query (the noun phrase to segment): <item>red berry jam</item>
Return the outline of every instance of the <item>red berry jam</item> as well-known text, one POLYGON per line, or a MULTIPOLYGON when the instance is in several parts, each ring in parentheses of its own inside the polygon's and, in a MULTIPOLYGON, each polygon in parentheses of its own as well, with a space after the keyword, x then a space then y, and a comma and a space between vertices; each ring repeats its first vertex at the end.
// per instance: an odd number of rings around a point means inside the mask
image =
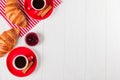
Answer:
POLYGON ((28 33, 25 38, 26 43, 31 46, 36 46, 34 45, 38 44, 39 40, 37 34, 33 32, 29 33, 28 33))

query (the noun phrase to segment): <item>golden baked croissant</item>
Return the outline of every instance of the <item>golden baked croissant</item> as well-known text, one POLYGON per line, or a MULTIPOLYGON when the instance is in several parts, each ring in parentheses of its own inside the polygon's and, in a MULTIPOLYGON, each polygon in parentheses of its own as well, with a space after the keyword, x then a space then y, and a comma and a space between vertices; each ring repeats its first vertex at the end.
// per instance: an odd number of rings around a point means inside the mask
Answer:
POLYGON ((19 36, 19 31, 20 33, 19 29, 15 28, 8 30, 3 32, 0 36, 0 57, 4 56, 4 55, 12 49, 15 45, 17 41, 19 36))
POLYGON ((24 28, 27 27, 27 22, 25 16, 20 8, 19 1, 17 0, 6 0, 5 13, 6 17, 14 24, 15 24, 24 28))

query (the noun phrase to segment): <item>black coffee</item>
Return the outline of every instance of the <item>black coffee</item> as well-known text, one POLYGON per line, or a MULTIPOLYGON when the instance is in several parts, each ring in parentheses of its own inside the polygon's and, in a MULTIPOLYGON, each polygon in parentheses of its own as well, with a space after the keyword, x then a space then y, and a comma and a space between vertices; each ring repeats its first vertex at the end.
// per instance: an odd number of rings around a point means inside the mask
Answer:
POLYGON ((20 56, 16 58, 15 61, 15 66, 18 68, 24 68, 25 67, 27 62, 26 63, 26 59, 22 56, 20 56))
POLYGON ((34 8, 39 9, 43 8, 45 3, 44 0, 33 0, 33 3, 32 4, 34 8))

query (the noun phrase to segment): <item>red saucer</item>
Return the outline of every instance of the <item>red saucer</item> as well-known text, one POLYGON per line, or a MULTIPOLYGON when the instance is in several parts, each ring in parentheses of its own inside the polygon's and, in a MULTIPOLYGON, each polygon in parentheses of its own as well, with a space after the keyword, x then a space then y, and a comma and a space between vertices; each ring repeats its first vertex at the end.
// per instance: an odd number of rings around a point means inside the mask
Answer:
POLYGON ((44 17, 38 16, 38 13, 42 10, 39 10, 39 11, 32 8, 31 5, 31 0, 25 0, 24 7, 27 14, 31 17, 35 19, 36 19, 40 20, 45 19, 50 16, 53 10, 53 0, 46 0, 46 5, 51 5, 52 7, 52 8, 44 17))
POLYGON ((33 53, 34 52, 29 49, 30 48, 23 47, 20 47, 13 49, 9 54, 7 58, 7 62, 6 63, 9 71, 14 75, 20 77, 24 77, 30 75, 35 69, 37 64, 37 60, 35 54, 33 53), (33 62, 34 62, 30 69, 24 74, 23 72, 22 74, 22 70, 16 70, 13 66, 12 61, 13 63, 13 59, 18 55, 23 55, 27 57, 32 56, 33 56, 33 62))

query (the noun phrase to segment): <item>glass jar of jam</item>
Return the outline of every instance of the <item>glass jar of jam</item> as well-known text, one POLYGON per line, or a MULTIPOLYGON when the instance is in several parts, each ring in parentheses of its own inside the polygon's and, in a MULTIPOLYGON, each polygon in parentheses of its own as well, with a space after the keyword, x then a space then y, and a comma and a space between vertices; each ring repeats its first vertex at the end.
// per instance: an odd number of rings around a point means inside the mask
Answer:
POLYGON ((31 32, 27 34, 25 38, 26 43, 30 46, 34 46, 38 44, 39 40, 38 36, 35 32, 31 32))

